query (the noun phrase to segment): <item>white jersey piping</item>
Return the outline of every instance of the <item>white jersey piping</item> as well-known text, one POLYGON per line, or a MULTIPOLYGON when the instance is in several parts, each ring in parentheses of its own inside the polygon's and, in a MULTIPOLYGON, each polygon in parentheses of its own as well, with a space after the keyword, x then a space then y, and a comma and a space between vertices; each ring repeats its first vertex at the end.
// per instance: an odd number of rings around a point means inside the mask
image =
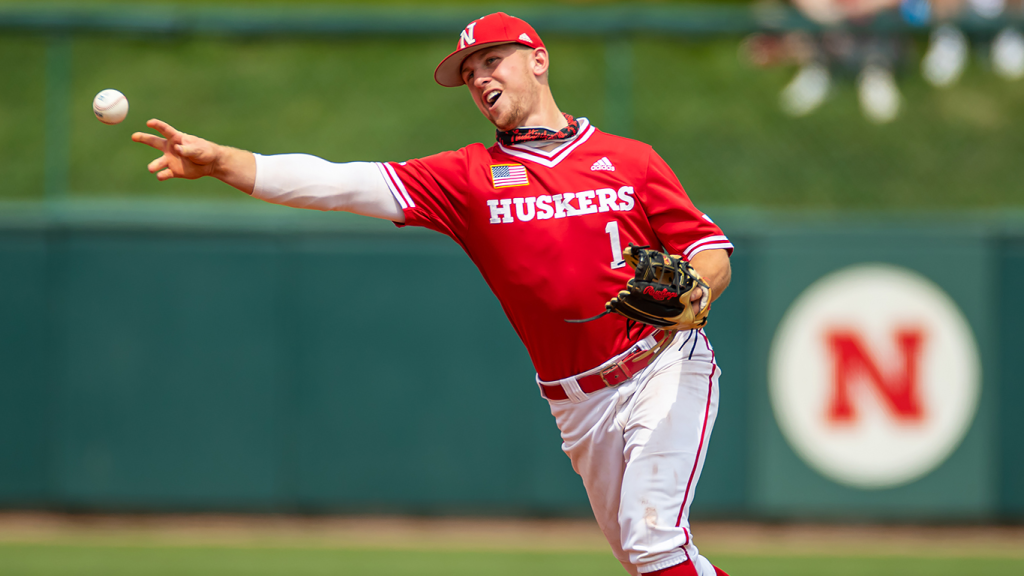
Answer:
POLYGON ((498 143, 499 149, 507 155, 536 163, 549 168, 553 168, 563 160, 574 150, 592 136, 596 129, 583 117, 580 121, 581 127, 578 136, 573 140, 567 142, 551 151, 547 151, 521 146, 508 147, 498 143))
POLYGON ((706 250, 715 249, 730 249, 734 247, 725 235, 713 235, 701 239, 695 242, 685 249, 683 256, 689 261, 698 253, 706 250))
POLYGON ((376 163, 379 169, 384 177, 389 189, 402 209, 415 208, 415 204, 405 188, 401 180, 390 165, 386 163, 376 163))

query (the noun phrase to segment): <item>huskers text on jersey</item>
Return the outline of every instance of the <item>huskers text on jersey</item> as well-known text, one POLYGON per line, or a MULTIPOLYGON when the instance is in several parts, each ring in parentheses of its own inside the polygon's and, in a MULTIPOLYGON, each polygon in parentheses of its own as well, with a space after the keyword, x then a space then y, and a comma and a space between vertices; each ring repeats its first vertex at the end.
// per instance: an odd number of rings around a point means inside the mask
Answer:
POLYGON ((515 221, 527 222, 534 219, 543 220, 576 216, 613 211, 630 211, 635 205, 633 186, 623 186, 617 190, 608 188, 572 193, 486 200, 490 211, 490 224, 511 223, 515 221))

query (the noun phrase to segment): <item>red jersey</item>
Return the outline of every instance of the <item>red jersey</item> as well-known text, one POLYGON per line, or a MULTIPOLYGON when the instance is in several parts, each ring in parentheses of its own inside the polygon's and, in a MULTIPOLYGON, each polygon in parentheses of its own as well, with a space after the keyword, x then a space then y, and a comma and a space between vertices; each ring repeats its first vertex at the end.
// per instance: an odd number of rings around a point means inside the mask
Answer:
POLYGON ((733 248, 718 226, 692 204, 670 167, 646 144, 600 132, 581 117, 579 135, 550 152, 523 145, 485 147, 481 144, 406 162, 378 165, 410 225, 423 226, 447 235, 460 244, 480 270, 525 345, 541 380, 552 381, 593 369, 623 351, 652 330, 627 335, 625 318, 611 314, 589 323, 568 323, 564 320, 588 318, 604 310, 605 302, 617 293, 633 275, 621 256, 628 243, 661 248, 689 259, 704 249, 733 248))

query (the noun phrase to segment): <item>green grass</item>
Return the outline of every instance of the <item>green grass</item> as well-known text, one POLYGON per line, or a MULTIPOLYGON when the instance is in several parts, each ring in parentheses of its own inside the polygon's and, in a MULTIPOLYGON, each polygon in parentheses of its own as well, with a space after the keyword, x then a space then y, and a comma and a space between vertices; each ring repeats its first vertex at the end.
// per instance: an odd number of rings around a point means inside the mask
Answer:
MULTIPOLYGON (((196 576, 267 575, 311 576, 315 575, 406 576, 522 576, 529 575, 576 576, 619 576, 626 573, 608 553, 374 550, 269 548, 79 546, 40 544, 1 544, 0 549, 0 573, 10 576, 154 576, 187 574, 196 576)), ((987 576, 1016 576, 1024 572, 1024 559, 889 557, 837 557, 737 556, 713 556, 713 561, 734 576, 958 576, 962 574, 983 574, 987 576)))
POLYGON ((45 43, 38 38, 0 37, 0 98, 0 199, 17 199, 27 197, 37 197, 42 194, 44 169, 44 109, 42 101, 45 85, 43 70, 45 65, 45 43))
MULTIPOLYGON (((632 135, 651 144, 669 161, 698 205, 830 209, 992 208, 1024 205, 1018 159, 1024 147, 1024 82, 1004 82, 975 62, 959 85, 943 92, 927 86, 913 70, 902 81, 906 113, 890 126, 873 126, 860 117, 852 83, 843 81, 823 108, 809 118, 790 119, 777 110, 777 95, 794 71, 752 69, 739 62, 735 37, 697 43, 642 37, 634 42, 632 135)), ((334 160, 403 160, 494 138, 492 128, 478 113, 463 89, 442 89, 433 83, 431 74, 437 61, 450 50, 451 39, 248 40, 207 37, 158 38, 79 36, 73 46, 72 122, 67 128, 71 144, 71 187, 74 197, 165 197, 245 200, 233 190, 213 181, 157 183, 144 169, 154 152, 128 139, 150 117, 161 117, 182 129, 227 144, 267 153, 303 151, 334 160), (89 105, 95 92, 110 86, 124 91, 131 101, 131 114, 123 125, 105 127, 92 117, 89 105)), ((43 186, 45 42, 36 36, 0 36, 0 40, 0 199, 41 198, 43 186)), ((546 39, 553 55, 552 87, 563 110, 590 117, 598 126, 609 126, 605 98, 604 44, 594 39, 552 36, 546 39)))

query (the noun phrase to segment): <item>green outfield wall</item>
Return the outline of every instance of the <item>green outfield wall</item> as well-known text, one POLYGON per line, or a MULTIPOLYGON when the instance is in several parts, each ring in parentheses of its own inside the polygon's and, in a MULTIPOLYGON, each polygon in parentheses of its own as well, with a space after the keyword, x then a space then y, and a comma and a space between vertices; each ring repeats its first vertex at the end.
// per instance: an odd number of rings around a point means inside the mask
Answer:
MULTIPOLYGON (((130 212, 96 210, 28 212, 0 220, 0 507, 116 511, 260 511, 264 512, 585 515, 589 511, 581 483, 563 453, 553 420, 537 391, 528 357, 482 279, 455 243, 437 234, 328 214, 296 215, 292 210, 177 215, 168 209, 130 212)), ((716 304, 708 331, 723 369, 720 414, 693 514, 700 517, 792 519, 953 520, 1024 520, 1024 394, 1020 385, 1024 278, 1024 233, 994 221, 825 220, 811 218, 793 221, 733 214, 719 219, 736 244, 733 285, 716 304), (807 463, 787 441, 769 399, 768 364, 781 317, 808 285, 837 270, 864 262, 885 263, 918 273, 945 291, 967 319, 980 355, 981 383, 976 409, 952 451, 920 477, 898 486, 864 489, 836 481, 807 463)), ((876 295, 864 294, 863 312, 870 315, 876 295)))

